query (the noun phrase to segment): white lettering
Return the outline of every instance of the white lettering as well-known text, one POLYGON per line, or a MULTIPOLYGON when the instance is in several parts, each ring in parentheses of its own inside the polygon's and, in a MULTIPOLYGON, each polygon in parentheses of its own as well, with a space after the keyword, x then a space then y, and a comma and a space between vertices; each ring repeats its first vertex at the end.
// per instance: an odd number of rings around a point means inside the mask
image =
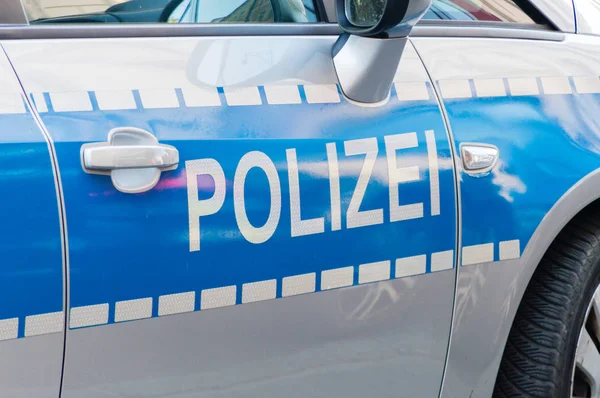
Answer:
POLYGON ((365 159, 354 191, 347 212, 347 228, 354 228, 383 223, 383 209, 377 209, 362 211, 359 210, 366 191, 367 186, 371 176, 378 152, 377 142, 376 138, 367 138, 348 141, 344 141, 345 156, 351 156, 365 154, 365 159))
POLYGON ((423 203, 418 203, 406 205, 399 205, 399 200, 398 185, 402 183, 416 181, 420 179, 419 166, 401 167, 400 169, 397 165, 397 156, 396 151, 400 149, 414 148, 418 146, 417 135, 413 133, 398 134, 384 137, 388 167, 389 189, 390 217, 390 222, 419 218, 423 218, 423 203))
POLYGON ((299 186, 299 173, 296 153, 296 149, 287 149, 286 153, 288 168, 289 191, 290 197, 291 231, 291 236, 296 237, 306 235, 322 233, 324 232, 324 217, 302 220, 301 217, 300 191, 299 186))
MULTIPOLYGON (((341 175, 350 171, 353 177, 360 166, 355 187, 347 207, 346 225, 348 229, 380 224, 384 223, 384 208, 361 210, 371 177, 383 163, 377 164, 379 140, 375 137, 344 141, 344 153, 347 157, 363 155, 364 160, 345 159, 341 166, 350 168, 341 172, 336 143, 332 142, 326 144, 329 183, 330 205, 329 215, 324 209, 321 217, 302 219, 299 165, 295 148, 286 149, 290 204, 290 219, 291 237, 325 233, 326 219, 331 221, 331 231, 342 230, 341 175)), ((244 155, 238 163, 233 180, 233 203, 236 222, 242 236, 250 243, 259 244, 266 242, 274 235, 279 223, 282 209, 281 184, 277 168, 271 159, 264 152, 252 151, 244 155), (253 168, 257 168, 266 174, 269 190, 269 199, 258 202, 247 209, 244 194, 247 176, 253 168), (268 205, 268 218, 259 226, 252 225, 248 217, 248 211, 266 210, 268 205)), ((424 201, 410 204, 401 204, 399 189, 400 184, 418 181, 428 177, 430 192, 431 216, 440 215, 440 192, 439 163, 434 130, 425 130, 425 140, 427 151, 427 167, 422 151, 410 151, 403 156, 415 157, 418 161, 416 165, 399 167, 398 163, 402 161, 399 150, 419 147, 418 135, 414 132, 384 136, 389 194, 390 222, 424 218, 424 201), (421 170, 426 167, 429 172, 422 175, 421 170)), ((187 185, 189 225, 189 252, 199 251, 202 232, 200 222, 202 217, 218 213, 224 205, 227 184, 223 168, 214 158, 185 161, 187 185), (199 190, 206 190, 201 175, 210 176, 214 182, 212 196, 207 199, 199 200, 199 190)), ((413 195, 407 194, 404 198, 410 200, 413 195)), ((321 174, 315 174, 320 178, 326 177, 321 174)))
POLYGON ((330 186, 331 211, 330 215, 331 219, 332 231, 336 231, 341 229, 341 205, 340 182, 338 159, 336 147, 336 143, 326 143, 330 186))
POLYGON ((226 192, 226 182, 223 170, 220 165, 215 159, 208 158, 204 159, 185 161, 187 182, 188 202, 189 230, 189 236, 190 252, 196 251, 200 251, 200 217, 217 213, 223 205, 226 192), (197 175, 210 175, 214 181, 214 192, 211 198, 203 200, 198 200, 198 188, 197 175))
POLYGON ((425 131, 428 156, 429 168, 430 189, 431 207, 431 215, 433 216, 440 215, 440 196, 439 175, 439 171, 437 149, 435 135, 433 129, 425 131))
POLYGON ((276 229, 280 218, 281 210, 281 190, 279 177, 275 166, 270 158, 262 152, 257 151, 253 151, 244 155, 240 160, 235 173, 233 186, 234 196, 234 210, 237 223, 240 230, 245 239, 251 243, 258 244, 266 242, 274 233, 276 229), (245 206, 244 191, 245 182, 248 172, 255 167, 260 168, 266 175, 268 180, 270 191, 270 209, 268 218, 264 225, 260 227, 254 227, 250 222, 247 215, 245 206))

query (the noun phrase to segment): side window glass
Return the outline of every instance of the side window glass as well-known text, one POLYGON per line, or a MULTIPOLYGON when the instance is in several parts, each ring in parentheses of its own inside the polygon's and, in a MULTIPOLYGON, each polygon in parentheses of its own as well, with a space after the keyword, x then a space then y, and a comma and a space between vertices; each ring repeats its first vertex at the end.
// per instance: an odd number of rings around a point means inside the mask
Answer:
POLYGON ((477 0, 433 0, 432 6, 424 16, 422 20, 443 20, 466 21, 477 21, 500 22, 527 24, 536 24, 513 0, 489 0, 485 1, 477 0))
POLYGON ((317 12, 315 8, 315 4, 314 0, 303 0, 304 9, 305 9, 308 22, 318 22, 317 12))
POLYGON ((314 0, 23 0, 23 4, 28 17, 30 24, 62 23, 211 23, 295 23, 318 22, 314 0))
POLYGON ((185 0, 176 8, 176 12, 168 18, 168 22, 175 23, 269 23, 275 22, 274 17, 274 11, 270 0, 243 0, 199 1, 185 0))

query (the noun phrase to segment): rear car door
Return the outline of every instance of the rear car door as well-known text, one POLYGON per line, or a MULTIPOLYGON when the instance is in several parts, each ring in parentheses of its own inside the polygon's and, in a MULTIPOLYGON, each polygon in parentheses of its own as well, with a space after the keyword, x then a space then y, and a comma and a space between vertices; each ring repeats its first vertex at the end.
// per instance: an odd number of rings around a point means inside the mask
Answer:
MULTIPOLYGON (((390 99, 375 107, 358 106, 341 96, 330 55, 340 32, 334 24, 160 25, 93 24, 90 20, 113 18, 117 11, 81 16, 92 9, 56 2, 65 8, 45 7, 43 2, 27 2, 30 25, 3 31, 3 45, 56 148, 65 202, 69 260, 69 311, 62 397, 163 396, 268 396, 272 395, 360 397, 375 392, 380 396, 435 396, 439 392, 448 344, 455 279, 456 211, 452 151, 438 102, 423 66, 411 45, 405 48, 390 99), (169 145, 178 150, 179 167, 163 171, 155 187, 140 194, 144 176, 118 172, 111 176, 86 173, 82 168, 81 147, 92 142, 107 148, 110 131, 113 144, 169 145)), ((262 2, 223 1, 203 19, 186 14, 198 2, 181 2, 166 19, 210 21, 279 21, 262 2)), ((316 20, 319 8, 307 1, 301 16, 294 14, 287 22, 316 20)), ((134 148, 127 162, 136 162, 134 148)), ((156 183, 154 173, 146 183, 156 183)))
POLYGON ((0 47, 0 216, 2 231, 0 242, 0 337, 0 394, 4 397, 55 397, 59 396, 62 367, 64 339, 64 290, 61 219, 59 202, 53 169, 53 149, 24 99, 20 85, 6 56, 0 47))

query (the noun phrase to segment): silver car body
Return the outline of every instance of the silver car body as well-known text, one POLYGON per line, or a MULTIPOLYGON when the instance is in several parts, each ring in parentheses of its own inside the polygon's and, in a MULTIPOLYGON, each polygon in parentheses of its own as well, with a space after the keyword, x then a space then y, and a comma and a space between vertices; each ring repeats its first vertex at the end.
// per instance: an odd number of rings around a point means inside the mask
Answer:
MULTIPOLYGON (((345 101, 338 89, 330 52, 341 32, 336 25, 105 26, 29 27, 18 1, 6 0, 8 13, 0 16, 0 81, 0 154, 28 151, 38 154, 18 191, 24 196, 4 205, 8 220, 18 224, 20 203, 40 217, 53 212, 38 235, 51 242, 52 267, 39 261, 23 264, 5 249, 5 258, 52 285, 51 297, 42 308, 20 304, 45 301, 42 291, 28 291, 29 273, 3 272, 17 310, 0 325, 0 389, 9 397, 158 397, 343 396, 490 397, 512 320, 536 266, 562 227, 585 206, 600 198, 600 39, 589 22, 573 15, 595 7, 582 0, 530 2, 558 28, 552 30, 506 25, 426 23, 414 28, 400 62, 388 103, 369 108, 345 101), (180 169, 164 174, 154 191, 132 195, 115 191, 108 177, 84 174, 78 152, 82 143, 105 141, 110 129, 125 126, 144 128, 181 151, 180 169), (459 151, 461 143, 494 144, 501 158, 490 174, 477 179, 464 172, 459 151), (214 163, 223 170, 223 201, 213 214, 196 207, 199 192, 216 192, 221 177, 214 163), (45 209, 26 196, 27 187, 44 183, 45 209), (252 224, 268 223, 278 202, 281 215, 269 237, 252 224), (362 180, 365 208, 351 206, 362 180), (328 188, 337 167, 339 203, 328 188), (240 217, 239 203, 257 214, 260 218, 240 217), (234 188, 247 177, 255 191, 234 188), (249 172, 252 167, 264 170, 263 180, 249 172), (256 198, 270 198, 270 208, 256 198)), ((24 169, 16 161, 0 181, 7 184, 24 169)), ((33 251, 37 247, 24 231, 21 248, 33 251)))

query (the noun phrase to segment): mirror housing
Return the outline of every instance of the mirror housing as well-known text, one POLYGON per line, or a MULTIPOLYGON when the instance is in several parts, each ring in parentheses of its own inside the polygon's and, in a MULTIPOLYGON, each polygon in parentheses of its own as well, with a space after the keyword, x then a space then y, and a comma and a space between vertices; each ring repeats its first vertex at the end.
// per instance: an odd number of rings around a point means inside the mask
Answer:
POLYGON ((431 6, 432 0, 382 0, 383 6, 380 11, 379 19, 373 26, 367 26, 355 25, 348 17, 350 9, 352 3, 355 3, 361 0, 336 0, 336 14, 338 23, 346 33, 360 36, 392 38, 393 37, 407 37, 414 26, 431 6))
POLYGON ((341 90, 345 97, 354 102, 366 104, 374 104, 382 102, 388 98, 394 76, 398 67, 403 50, 413 27, 427 11, 431 5, 432 0, 383 0, 383 6, 378 21, 371 26, 363 26, 355 24, 348 17, 352 3, 361 0, 336 0, 336 12, 339 24, 345 33, 341 35, 333 48, 333 62, 341 90))

